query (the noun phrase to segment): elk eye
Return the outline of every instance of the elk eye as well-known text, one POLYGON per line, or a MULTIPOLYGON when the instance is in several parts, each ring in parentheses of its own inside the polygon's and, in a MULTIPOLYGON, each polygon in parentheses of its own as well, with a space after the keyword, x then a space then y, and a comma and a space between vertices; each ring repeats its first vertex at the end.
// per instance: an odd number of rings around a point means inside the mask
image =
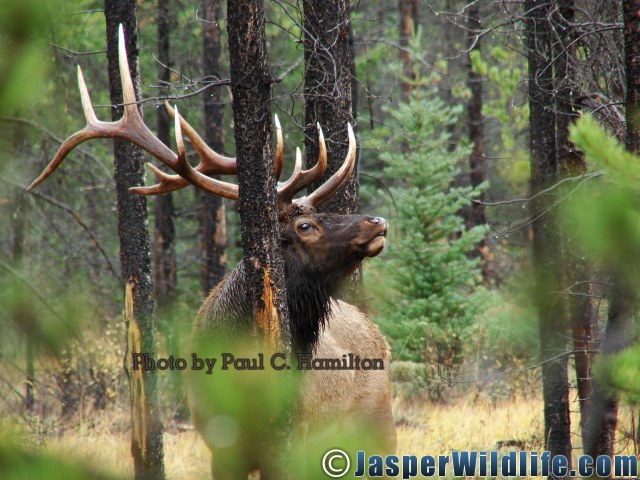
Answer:
POLYGON ((298 228, 302 231, 306 231, 310 229, 311 227, 311 225, 309 223, 305 222, 303 223, 301 223, 298 228))

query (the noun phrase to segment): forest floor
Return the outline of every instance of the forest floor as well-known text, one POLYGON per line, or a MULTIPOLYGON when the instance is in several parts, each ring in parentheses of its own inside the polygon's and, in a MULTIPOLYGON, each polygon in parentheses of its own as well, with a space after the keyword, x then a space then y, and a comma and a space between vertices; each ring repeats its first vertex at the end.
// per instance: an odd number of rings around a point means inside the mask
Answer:
MULTIPOLYGON (((454 450, 482 451, 499 450, 506 452, 512 450, 543 451, 543 437, 542 404, 540 398, 535 397, 495 401, 465 398, 445 403, 419 403, 396 405, 397 430, 399 443, 398 454, 428 455, 449 454, 454 450)), ((55 435, 34 435, 33 442, 49 453, 59 454, 68 459, 75 459, 122 478, 132 478, 132 468, 130 460, 130 434, 128 428, 128 413, 122 410, 118 413, 111 412, 93 413, 90 421, 82 422, 55 435)), ((210 478, 210 455, 204 443, 193 429, 178 428, 168 423, 164 439, 167 480, 197 480, 210 478)), ((620 450, 633 454, 635 446, 630 440, 625 442, 624 437, 630 437, 629 432, 618 431, 620 450)), ((632 424, 631 412, 627 410, 621 412, 620 422, 621 428, 632 424)), ((579 443, 579 437, 576 433, 574 443, 579 443)))

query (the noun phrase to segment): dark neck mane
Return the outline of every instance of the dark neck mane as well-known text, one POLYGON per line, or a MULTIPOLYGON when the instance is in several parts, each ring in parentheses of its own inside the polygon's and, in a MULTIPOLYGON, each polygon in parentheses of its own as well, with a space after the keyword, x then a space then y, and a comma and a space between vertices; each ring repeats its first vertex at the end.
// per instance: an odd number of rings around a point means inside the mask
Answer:
POLYGON ((316 348, 320 334, 326 323, 331 313, 331 298, 337 294, 337 282, 328 282, 319 271, 317 275, 296 275, 296 272, 286 271, 288 307, 291 323, 291 332, 294 349, 296 353, 312 353, 316 348))

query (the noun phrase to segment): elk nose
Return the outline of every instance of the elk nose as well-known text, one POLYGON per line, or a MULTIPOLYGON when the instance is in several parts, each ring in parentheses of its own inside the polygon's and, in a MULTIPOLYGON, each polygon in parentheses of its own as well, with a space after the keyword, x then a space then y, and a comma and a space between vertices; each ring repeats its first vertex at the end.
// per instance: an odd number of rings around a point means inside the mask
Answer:
POLYGON ((384 234, 386 234, 388 226, 387 222, 384 218, 380 217, 367 217, 367 221, 372 224, 376 225, 380 225, 384 226, 384 234))

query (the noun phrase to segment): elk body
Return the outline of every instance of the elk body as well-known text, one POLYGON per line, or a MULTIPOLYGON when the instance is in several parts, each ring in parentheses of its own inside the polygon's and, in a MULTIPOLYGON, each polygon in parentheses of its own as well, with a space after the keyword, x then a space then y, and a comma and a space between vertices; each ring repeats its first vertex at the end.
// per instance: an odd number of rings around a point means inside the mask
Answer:
MULTIPOLYGON (((347 179, 355 166, 355 138, 349 125, 349 152, 341 168, 325 183, 306 197, 294 200, 295 194, 321 177, 327 166, 327 156, 322 131, 318 125, 320 153, 317 164, 309 170, 301 170, 301 151, 297 150, 294 171, 290 179, 278 185, 279 219, 294 356, 300 354, 304 360, 356 358, 378 359, 383 369, 304 370, 300 380, 299 394, 294 402, 295 431, 303 437, 329 429, 340 430, 349 424, 361 422, 371 428, 378 453, 390 453, 395 449, 396 435, 391 410, 391 385, 388 344, 378 329, 360 310, 339 298, 340 282, 358 267, 365 258, 377 256, 384 248, 387 225, 384 219, 377 217, 318 213, 315 208, 330 197, 347 179)), ((117 137, 134 142, 179 174, 170 175, 149 164, 160 181, 154 186, 132 188, 130 192, 149 195, 169 192, 192 184, 213 194, 232 199, 238 199, 238 186, 208 177, 217 174, 231 174, 237 171, 235 159, 222 156, 211 150, 177 111, 166 105, 176 124, 177 154, 164 145, 145 125, 137 107, 121 30, 120 35, 120 67, 125 103, 123 118, 115 122, 101 122, 96 118, 80 69, 77 73, 87 126, 66 140, 53 160, 28 189, 33 188, 51 174, 74 147, 90 138, 117 137), (193 169, 186 160, 182 131, 186 133, 202 161, 193 169)), ((189 402, 194 423, 213 454, 213 474, 215 479, 246 478, 250 470, 261 469, 261 478, 268 478, 272 470, 273 444, 268 437, 273 436, 266 418, 237 419, 235 442, 221 447, 218 441, 221 417, 215 399, 234 392, 213 391, 213 397, 201 383, 217 377, 200 375, 198 382, 192 382, 189 402)), ((255 330, 251 317, 251 298, 243 264, 241 262, 210 294, 199 311, 194 328, 194 337, 200 341, 211 339, 225 344, 255 330)), ((276 173, 279 178, 282 166, 283 146, 281 130, 276 117, 277 146, 274 160, 276 173)), ((245 394, 261 396, 250 387, 245 394)))

